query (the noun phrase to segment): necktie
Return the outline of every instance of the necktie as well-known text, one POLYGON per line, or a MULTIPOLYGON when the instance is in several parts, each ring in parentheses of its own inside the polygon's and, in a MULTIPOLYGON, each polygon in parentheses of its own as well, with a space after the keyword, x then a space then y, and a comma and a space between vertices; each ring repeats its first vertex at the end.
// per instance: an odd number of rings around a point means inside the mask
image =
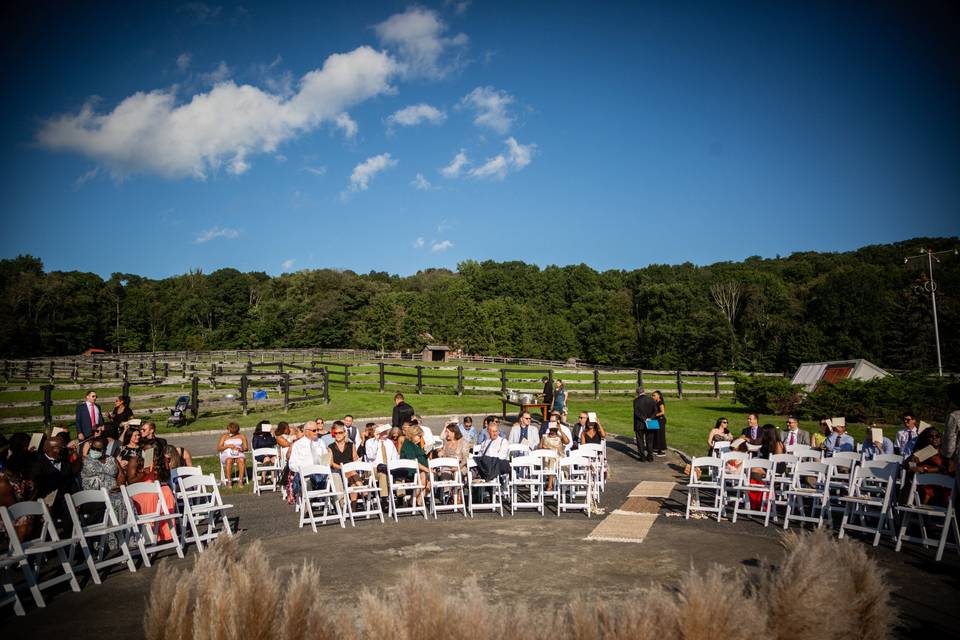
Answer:
POLYGON ((90 417, 91 423, 91 431, 96 425, 96 418, 95 405, 91 403, 89 406, 90 417))
POLYGON ((795 433, 792 431, 791 430, 789 445, 795 445, 795 433))
POLYGON ((387 464, 387 454, 385 444, 382 440, 380 444, 381 463, 385 465, 387 464))

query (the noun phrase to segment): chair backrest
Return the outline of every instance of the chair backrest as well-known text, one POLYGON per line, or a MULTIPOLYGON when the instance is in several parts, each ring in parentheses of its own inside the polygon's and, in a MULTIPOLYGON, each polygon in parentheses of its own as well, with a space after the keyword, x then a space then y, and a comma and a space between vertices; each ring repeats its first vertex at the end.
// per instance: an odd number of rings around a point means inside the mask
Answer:
POLYGON ((849 467, 859 462, 861 457, 860 454, 853 452, 837 452, 825 459, 825 461, 829 460, 834 466, 849 467))
POLYGON ((203 475, 201 467, 197 466, 182 466, 170 470, 171 482, 174 486, 177 486, 177 479, 180 477, 203 475))
POLYGON ((914 475, 914 481, 917 486, 934 486, 949 490, 953 490, 957 481, 954 477, 942 474, 930 473, 920 473, 914 475))
POLYGON ((786 446, 786 451, 799 457, 800 455, 809 456, 814 456, 818 458, 820 457, 820 452, 807 445, 795 444, 786 446))
POLYGON ((881 480, 885 481, 891 478, 895 478, 899 469, 899 464, 892 462, 872 460, 863 462, 858 468, 859 474, 862 479, 868 478, 881 480))
POLYGON ((726 463, 732 461, 737 461, 742 462, 746 461, 750 459, 750 455, 746 452, 733 451, 729 451, 721 454, 721 462, 726 463))
POLYGON ((154 481, 155 482, 140 482, 122 486, 122 488, 128 496, 132 498, 141 494, 158 494, 160 502, 164 502, 161 490, 158 483, 154 481))
POLYGON ((458 458, 448 457, 442 457, 428 460, 428 466, 430 470, 446 468, 454 468, 459 469, 460 466, 458 458))
POLYGON ((331 468, 329 465, 309 464, 307 465, 302 465, 299 469, 298 473, 302 476, 319 475, 331 475, 331 468))
POLYGON ((529 453, 530 449, 527 445, 521 444, 510 444, 508 448, 508 453, 511 458, 515 455, 525 455, 529 453))
POLYGON ((213 474, 205 475, 192 475, 178 478, 180 492, 184 494, 194 494, 199 493, 203 494, 214 493, 217 488, 218 484, 213 474))
POLYGON ((823 462, 804 460, 800 460, 794 467, 793 481, 792 486, 799 489, 803 483, 803 478, 816 477, 818 483, 823 483, 823 487, 826 492, 830 476, 831 467, 823 462))
POLYGON ((253 450, 252 454, 254 457, 259 456, 267 456, 276 457, 278 454, 277 449, 272 447, 261 447, 253 450))
POLYGON ((559 458, 559 457, 556 451, 549 449, 536 449, 538 450, 531 451, 529 455, 536 458, 546 459, 547 458, 555 459, 559 458))
POLYGON ((388 470, 390 471, 406 469, 415 471, 419 469, 419 464, 416 460, 398 459, 393 461, 388 462, 388 470))
POLYGON ((526 468, 537 468, 541 466, 542 462, 542 458, 535 457, 531 455, 525 456, 518 456, 512 459, 510 462, 511 469, 526 468))
POLYGON ((799 462, 799 459, 796 455, 788 453, 782 454, 772 454, 769 459, 771 463, 776 464, 774 465, 783 464, 789 465, 791 466, 799 462))
POLYGON ((712 446, 712 451, 721 453, 731 449, 731 442, 724 440, 715 440, 712 446))
POLYGON ((603 456, 604 448, 602 444, 590 443, 580 444, 576 451, 580 452, 594 451, 603 456))
POLYGON ((369 462, 357 460, 352 462, 346 463, 341 466, 341 473, 358 472, 372 474, 374 470, 373 464, 369 462))
MULTIPOLYGON (((40 517, 42 524, 40 528, 34 527, 33 531, 39 533, 34 539, 42 542, 51 541, 58 541, 59 539, 53 519, 46 504, 41 500, 19 502, 7 507, 0 507, 0 519, 6 531, 11 533, 15 531, 14 522, 21 517, 29 516, 40 517)), ((16 556, 23 555, 23 548, 17 535, 7 535, 10 555, 16 556)))
POLYGON ((872 457, 872 461, 889 463, 891 462, 900 465, 902 462, 902 456, 895 454, 878 454, 872 457))

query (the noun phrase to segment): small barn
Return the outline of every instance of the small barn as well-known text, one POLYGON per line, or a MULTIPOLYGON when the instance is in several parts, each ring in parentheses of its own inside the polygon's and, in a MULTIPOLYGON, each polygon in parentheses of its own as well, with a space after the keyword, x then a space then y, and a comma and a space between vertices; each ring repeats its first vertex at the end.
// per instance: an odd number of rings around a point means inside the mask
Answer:
POLYGON ((832 383, 847 379, 868 380, 885 377, 890 374, 865 359, 856 359, 814 363, 802 363, 792 378, 792 383, 804 385, 806 391, 811 392, 822 382, 832 383))
POLYGON ((427 345, 422 352, 422 361, 429 362, 446 362, 450 351, 450 347, 443 345, 427 345))

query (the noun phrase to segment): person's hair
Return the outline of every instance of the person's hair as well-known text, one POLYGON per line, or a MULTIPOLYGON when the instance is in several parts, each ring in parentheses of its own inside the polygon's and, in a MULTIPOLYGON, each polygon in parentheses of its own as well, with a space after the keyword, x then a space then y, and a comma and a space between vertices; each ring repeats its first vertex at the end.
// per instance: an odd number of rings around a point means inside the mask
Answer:
POLYGON ((235 432, 239 434, 240 426, 237 422, 230 422, 227 426, 227 430, 231 435, 235 435, 235 432))
POLYGON ((758 414, 754 413, 750 413, 749 415, 748 413, 748 420, 751 418, 753 418, 759 421, 759 417, 758 414))
POLYGON ((144 421, 141 425, 141 430, 145 427, 149 426, 153 428, 155 432, 156 430, 156 426, 155 422, 151 421, 147 420, 149 421, 144 421))
POLYGON ((495 419, 495 416, 491 415, 489 415, 484 418, 484 427, 485 427, 489 426, 489 424, 493 423, 495 419))
POLYGON ((466 416, 463 418, 463 422, 465 425, 468 424, 472 425, 473 424, 473 420, 471 416, 466 416))
POLYGON ((521 412, 520 416, 521 418, 523 417, 530 416, 532 419, 532 416, 529 411, 528 411, 524 410, 526 411, 521 412))
POLYGON ((24 432, 16 432, 10 436, 8 443, 11 457, 14 453, 27 451, 31 439, 30 435, 24 432))
POLYGON ((397 401, 397 400, 404 401, 405 399, 403 394, 399 392, 397 392, 394 397, 394 400, 397 401))
POLYGON ((85 399, 87 397, 91 394, 96 393, 96 390, 94 389, 90 389, 86 391, 84 395, 85 399))
POLYGON ((401 427, 404 427, 413 426, 413 421, 409 419, 404 419, 402 422, 401 427))
MULTIPOLYGON (((714 429, 719 429, 721 426, 722 422, 727 420, 727 418, 723 416, 717 418, 714 429)), ((726 430, 729 431, 729 429, 726 430)))
POLYGON ((918 420, 916 413, 915 413, 911 411, 907 411, 902 414, 901 419, 904 420, 911 418, 915 420, 918 420))
POLYGON ((656 390, 651 393, 658 396, 662 403, 663 397, 663 395, 660 390, 656 390))
POLYGON ((364 427, 362 435, 368 438, 375 435, 376 423, 368 422, 364 427))
POLYGON ((921 433, 919 435, 914 450, 919 451, 927 446, 931 445, 932 440, 935 436, 940 437, 941 435, 935 428, 931 427, 926 429, 921 433))
POLYGON ((412 426, 409 431, 410 437, 415 438, 422 437, 423 433, 422 427, 416 426, 412 426))
POLYGON ((597 429, 599 428, 599 424, 597 422, 593 421, 588 421, 586 425, 585 424, 585 429, 597 429))
POLYGON ((345 426, 344 422, 340 420, 337 420, 332 423, 331 430, 335 429, 339 427, 345 427, 345 426))
POLYGON ((164 449, 163 454, 170 457, 170 463, 166 466, 170 469, 181 467, 182 463, 182 458, 178 448, 172 445, 167 445, 164 449))
POLYGON ((345 420, 346 418, 350 418, 352 419, 355 417, 350 414, 346 414, 343 418, 345 420))
POLYGON ((107 445, 106 438, 102 437, 98 437, 90 439, 90 442, 91 448, 93 444, 98 443, 102 445, 105 451, 107 445))
POLYGON ((645 391, 644 387, 638 385, 636 388, 636 392, 637 396, 642 395, 646 392, 645 391))
POLYGON ((791 414, 786 417, 787 420, 794 420, 798 422, 799 422, 799 418, 796 416, 791 414))
POLYGON ((122 442, 123 446, 129 446, 131 441, 134 434, 140 434, 139 429, 128 429, 124 434, 122 442))
POLYGON ((548 381, 548 376, 543 376, 541 381, 544 382, 548 381))
POLYGON ((421 422, 419 418, 415 416, 414 417, 410 419, 410 424, 413 426, 417 426, 421 424, 421 422))
POLYGON ((773 425, 768 423, 763 425, 760 430, 761 451, 768 455, 774 451, 776 444, 779 440, 777 428, 773 425))
POLYGON ((451 422, 446 425, 443 429, 450 431, 454 436, 454 440, 459 440, 463 438, 461 431, 456 423, 451 422))
POLYGON ((289 425, 286 421, 282 421, 277 424, 275 431, 275 435, 284 435, 288 433, 290 429, 289 425))
POLYGON ((398 437, 403 435, 403 433, 402 428, 393 426, 395 427, 391 427, 389 434, 389 438, 393 439, 393 435, 395 431, 396 433, 397 431, 398 437))

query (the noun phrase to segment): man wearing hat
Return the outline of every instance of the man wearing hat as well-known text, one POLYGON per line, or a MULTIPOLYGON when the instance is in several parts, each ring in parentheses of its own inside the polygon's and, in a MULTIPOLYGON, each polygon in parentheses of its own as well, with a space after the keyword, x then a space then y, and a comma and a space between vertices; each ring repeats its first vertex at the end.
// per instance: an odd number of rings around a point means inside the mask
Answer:
POLYGON ((376 438, 367 442, 367 458, 374 461, 381 502, 386 509, 388 492, 387 464, 399 459, 399 454, 394 443, 389 437, 392 427, 387 423, 376 428, 376 438))

